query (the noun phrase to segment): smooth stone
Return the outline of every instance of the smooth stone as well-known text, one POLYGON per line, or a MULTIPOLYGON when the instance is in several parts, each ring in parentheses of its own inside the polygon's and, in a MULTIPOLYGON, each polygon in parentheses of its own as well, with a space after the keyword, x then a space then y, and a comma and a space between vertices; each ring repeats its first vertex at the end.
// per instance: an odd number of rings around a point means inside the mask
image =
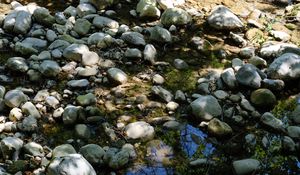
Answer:
POLYGON ((263 114, 260 120, 262 124, 270 128, 280 132, 284 130, 284 125, 282 121, 274 116, 272 113, 268 112, 267 112, 263 114))
POLYGON ((29 116, 24 118, 21 125, 20 124, 20 128, 22 131, 29 132, 33 132, 37 130, 38 129, 38 125, 37 120, 36 118, 30 115, 29 116))
POLYGON ((62 115, 62 119, 64 124, 69 125, 74 124, 77 120, 79 114, 78 113, 78 108, 74 106, 67 106, 64 110, 62 115))
POLYGON ((98 71, 97 67, 89 67, 81 68, 83 67, 79 67, 75 69, 77 70, 77 75, 84 77, 94 76, 97 75, 98 71))
POLYGON ((68 59, 71 60, 77 61, 81 61, 82 59, 82 55, 85 53, 89 52, 89 48, 86 45, 82 44, 72 44, 70 45, 63 50, 63 56, 68 59))
POLYGON ((139 49, 135 48, 129 48, 125 51, 124 56, 127 58, 142 58, 142 53, 139 49))
POLYGON ((248 64, 246 64, 240 68, 237 73, 236 76, 237 81, 242 85, 247 86, 253 88, 258 88, 262 85, 261 84, 262 79, 259 73, 257 72, 258 70, 254 65, 248 64))
POLYGON ((147 30, 150 32, 150 37, 148 38, 152 41, 163 43, 168 43, 172 42, 172 38, 171 34, 167 29, 157 26, 153 27, 152 27, 147 30))
POLYGON ((238 175, 245 175, 250 174, 254 172, 255 172, 260 169, 260 162, 258 160, 254 159, 245 159, 241 160, 238 160, 233 162, 233 166, 234 172, 238 175))
POLYGON ((57 38, 57 34, 52 30, 47 30, 46 35, 47 40, 51 42, 52 42, 57 38))
POLYGON ((38 102, 43 102, 50 94, 47 89, 42 89, 44 90, 39 90, 33 99, 33 102, 37 103, 38 102))
POLYGON ((255 111, 255 109, 250 103, 248 100, 243 98, 244 99, 242 99, 240 104, 242 108, 246 110, 251 112, 255 111))
POLYGON ((147 44, 144 49, 143 53, 144 59, 145 60, 151 63, 152 64, 154 64, 156 59, 157 53, 156 49, 155 48, 152 44, 147 44))
POLYGON ((283 89, 284 89, 285 85, 284 81, 276 79, 277 80, 269 79, 263 79, 262 83, 263 85, 263 87, 267 88, 272 90, 279 91, 283 89))
POLYGON ((179 70, 189 69, 188 68, 189 66, 188 65, 184 60, 180 59, 175 59, 173 62, 175 68, 179 70))
POLYGON ((164 83, 165 81, 165 80, 161 75, 157 74, 155 74, 152 78, 152 82, 155 84, 160 85, 164 83))
POLYGON ((17 160, 22 147, 23 147, 23 141, 20 139, 16 137, 6 137, 2 139, 0 143, 0 149, 2 153, 3 158, 7 160, 12 160, 10 159, 17 160))
POLYGON ((251 93, 251 98, 250 96, 251 101, 255 106, 262 107, 273 107, 276 103, 276 96, 268 89, 257 89, 251 93))
POLYGON ((32 102, 26 102, 23 106, 22 104, 21 110, 22 108, 23 113, 30 115, 33 117, 37 118, 37 119, 41 118, 41 116, 39 112, 35 106, 32 102))
POLYGON ((70 87, 75 88, 85 88, 89 86, 90 84, 88 80, 86 79, 81 79, 79 80, 74 80, 68 81, 67 85, 70 87))
POLYGON ((18 107, 23 103, 27 101, 27 97, 22 91, 15 89, 16 90, 11 90, 6 93, 4 97, 4 101, 7 106, 12 108, 17 107, 18 107))
POLYGON ((47 96, 49 97, 46 97, 45 101, 47 105, 48 105, 54 109, 56 109, 56 108, 60 103, 58 99, 56 97, 52 96, 47 96))
POLYGON ((79 124, 75 125, 75 133, 78 138, 82 139, 86 139, 86 140, 90 138, 91 136, 91 132, 87 125, 83 124, 79 124))
POLYGON ((45 153, 44 154, 44 150, 43 147, 39 144, 35 142, 30 142, 26 144, 25 144, 23 148, 26 153, 32 155, 32 156, 36 156, 43 157, 45 153))
POLYGON ((210 120, 214 117, 220 116, 222 113, 222 109, 217 99, 214 97, 210 95, 202 96, 201 94, 199 97, 190 104, 192 111, 193 115, 199 119, 202 120, 210 120))
POLYGON ((163 127, 167 129, 176 130, 180 129, 181 124, 179 122, 175 121, 168 121, 164 123, 163 126, 163 127))
POLYGON ((94 94, 90 93, 87 94, 83 95, 81 95, 77 96, 76 101, 78 104, 78 105, 83 106, 87 106, 92 105, 96 103, 96 96, 94 94))
POLYGON ((98 64, 98 63, 100 60, 100 59, 99 55, 95 52, 85 52, 82 54, 82 58, 81 63, 86 66, 92 66, 98 64))
POLYGON ((9 120, 12 121, 18 121, 22 119, 23 118, 23 114, 21 109, 19 108, 14 108, 10 110, 9 116, 9 120))
POLYGON ((105 154, 105 152, 103 148, 96 144, 88 144, 80 148, 79 152, 89 163, 94 164, 103 164, 103 158, 105 154))
POLYGON ((295 152, 296 150, 296 144, 293 140, 293 139, 287 136, 284 136, 283 140, 282 141, 282 146, 285 151, 291 152, 295 152))
POLYGON ((110 167, 114 169, 119 169, 125 166, 129 161, 130 156, 128 151, 122 149, 122 150, 115 154, 110 160, 108 164, 109 166, 110 167))
POLYGON ((300 122, 300 105, 298 104, 295 109, 291 112, 290 117, 295 123, 299 124, 300 122))
POLYGON ((126 43, 138 46, 145 46, 146 44, 145 39, 144 41, 144 36, 141 34, 137 32, 126 32, 121 35, 121 39, 125 41, 126 43))
POLYGON ((300 127, 298 126, 288 126, 287 128, 287 132, 288 136, 295 139, 299 139, 300 137, 300 127))
POLYGON ((154 137, 155 133, 154 128, 149 124, 143 121, 137 121, 139 122, 135 122, 128 124, 125 128, 125 132, 126 136, 130 139, 135 139, 133 140, 139 139, 143 141, 151 140, 154 137))
POLYGON ((161 13, 159 9, 157 8, 157 4, 156 0, 140 0, 137 5, 136 10, 136 12, 138 12, 140 17, 159 18, 161 13))
POLYGON ((57 157, 50 161, 49 165, 47 167, 46 171, 46 175, 57 175, 61 174, 68 175, 96 175, 96 173, 92 166, 90 164, 82 155, 78 154, 68 154, 68 155, 57 157))
POLYGON ((63 145, 56 146, 52 151, 52 158, 67 156, 71 154, 76 154, 76 151, 72 145, 68 144, 61 144, 63 145))
POLYGON ((270 58, 278 57, 282 55, 282 53, 288 53, 284 50, 292 50, 298 48, 297 46, 293 44, 270 41, 267 41, 261 45, 261 48, 259 52, 260 56, 265 59, 270 58))
POLYGON ((57 77, 57 76, 62 70, 58 63, 55 61, 49 60, 45 60, 40 64, 39 69, 39 70, 44 76, 49 77, 57 77))
POLYGON ((255 66, 259 66, 266 67, 267 65, 267 61, 262 58, 257 56, 255 56, 251 57, 248 61, 249 63, 255 66))
POLYGON ((121 70, 117 68, 111 68, 107 70, 107 75, 109 79, 118 84, 122 84, 126 83, 128 79, 126 74, 121 70))
POLYGON ((232 129, 227 123, 223 122, 216 118, 213 118, 213 119, 209 121, 208 126, 208 132, 213 135, 215 136, 222 137, 226 136, 231 135, 233 131, 232 130, 232 129))
POLYGON ((43 7, 39 7, 41 8, 37 8, 34 12, 33 15, 35 20, 39 23, 46 26, 50 27, 56 22, 55 17, 50 14, 49 10, 43 7))
POLYGON ((79 17, 83 17, 88 15, 91 14, 95 14, 97 11, 95 7, 89 3, 80 3, 77 7, 77 13, 79 17))
POLYGON ((106 17, 100 16, 98 16, 94 18, 93 21, 93 25, 100 29, 105 28, 114 29, 118 29, 119 27, 119 23, 116 21, 106 17))
POLYGON ((12 57, 8 59, 6 63, 6 67, 11 70, 14 71, 23 73, 27 71, 29 68, 29 66, 27 64, 25 59, 21 57, 12 57))
POLYGON ((164 26, 168 26, 168 27, 172 25, 178 26, 183 25, 185 25, 191 22, 192 18, 191 17, 185 10, 178 8, 170 8, 166 10, 165 10, 161 16, 161 22, 164 26))
POLYGON ((165 89, 160 86, 154 86, 151 88, 151 92, 155 95, 159 96, 160 98, 166 102, 168 102, 172 101, 173 97, 174 97, 172 93, 165 89))
POLYGON ((222 72, 221 77, 223 81, 229 88, 233 89, 237 87, 237 82, 234 71, 232 68, 228 68, 226 69, 222 72))
POLYGON ((88 20, 84 19, 77 19, 73 28, 74 31, 78 34, 82 36, 83 36, 89 33, 90 29, 92 25, 88 20))

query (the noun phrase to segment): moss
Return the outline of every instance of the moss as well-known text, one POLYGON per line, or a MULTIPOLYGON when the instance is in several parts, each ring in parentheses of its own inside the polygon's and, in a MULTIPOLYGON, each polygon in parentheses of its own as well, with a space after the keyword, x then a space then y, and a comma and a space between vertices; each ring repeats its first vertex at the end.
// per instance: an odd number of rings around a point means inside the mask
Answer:
POLYGON ((277 105, 275 106, 271 112, 278 118, 282 118, 288 113, 292 111, 296 108, 297 104, 296 99, 294 98, 290 98, 286 99, 278 101, 277 105))
POLYGON ((49 140, 53 140, 56 141, 52 144, 56 145, 54 146, 65 143, 68 139, 72 139, 74 135, 74 134, 73 130, 69 130, 66 128, 65 128, 63 124, 43 124, 42 132, 49 140))
POLYGON ((170 69, 166 71, 165 76, 165 85, 168 90, 171 90, 175 92, 177 90, 181 90, 185 92, 193 92, 196 88, 196 76, 194 71, 189 69, 187 70, 180 70, 174 69, 170 69))

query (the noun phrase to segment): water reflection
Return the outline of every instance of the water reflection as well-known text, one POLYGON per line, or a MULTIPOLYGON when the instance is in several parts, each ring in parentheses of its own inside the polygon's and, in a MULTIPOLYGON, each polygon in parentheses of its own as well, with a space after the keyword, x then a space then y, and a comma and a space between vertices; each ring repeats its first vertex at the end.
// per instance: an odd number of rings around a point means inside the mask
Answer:
POLYGON ((199 146, 203 147, 202 151, 201 151, 204 156, 207 157, 208 157, 214 152, 215 148, 211 143, 208 143, 206 142, 207 134, 206 134, 199 129, 194 127, 191 125, 188 124, 181 130, 180 135, 180 143, 183 150, 187 155, 190 159, 193 156, 199 147, 199 146))

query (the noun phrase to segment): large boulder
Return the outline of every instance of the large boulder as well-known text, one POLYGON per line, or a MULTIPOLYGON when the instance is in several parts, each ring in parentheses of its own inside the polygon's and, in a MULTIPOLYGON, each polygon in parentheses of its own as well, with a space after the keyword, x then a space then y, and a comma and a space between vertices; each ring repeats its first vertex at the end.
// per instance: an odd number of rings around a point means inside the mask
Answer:
POLYGON ((286 53, 277 58, 272 62, 267 70, 267 73, 270 78, 275 79, 289 80, 294 79, 300 78, 300 56, 296 54, 292 53, 286 53))
POLYGON ((161 17, 161 23, 165 26, 169 26, 173 25, 177 26, 181 25, 185 25, 191 22, 192 18, 191 17, 185 10, 178 8, 168 8, 170 9, 165 10, 161 17))
POLYGON ((220 116, 222 113, 222 109, 217 99, 214 97, 210 95, 206 95, 208 96, 201 96, 195 100, 190 104, 192 111, 193 115, 201 120, 210 120, 214 117, 220 116))
POLYGON ((3 29, 8 32, 13 32, 19 34, 26 34, 29 30, 31 27, 32 22, 31 15, 30 13, 26 11, 21 10, 19 11, 13 11, 6 16, 4 20, 3 29))
POLYGON ((209 16, 208 16, 207 20, 209 25, 214 28, 220 30, 231 30, 241 28, 244 26, 243 22, 229 9, 226 7, 222 5, 219 5, 214 8, 209 16))
POLYGON ((59 157, 56 157, 52 160, 51 161, 47 167, 46 171, 46 175, 96 175, 96 173, 92 166, 90 164, 82 155, 78 154, 72 154, 68 155, 59 157))

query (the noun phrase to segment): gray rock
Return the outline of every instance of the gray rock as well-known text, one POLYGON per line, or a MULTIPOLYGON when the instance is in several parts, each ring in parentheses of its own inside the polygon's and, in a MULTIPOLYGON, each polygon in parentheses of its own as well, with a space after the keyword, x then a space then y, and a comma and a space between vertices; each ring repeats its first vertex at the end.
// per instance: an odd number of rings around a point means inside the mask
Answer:
POLYGON ((130 139, 135 139, 133 140, 139 139, 143 141, 145 141, 149 140, 153 138, 155 134, 154 128, 149 124, 143 121, 137 121, 139 122, 135 122, 128 124, 125 128, 125 132, 126 136, 130 139))
POLYGON ((260 162, 258 160, 254 159, 244 159, 242 160, 238 160, 233 162, 233 166, 234 172, 238 175, 243 175, 250 174, 257 171, 258 169, 259 171, 260 166, 260 162))
POLYGON ((47 40, 51 42, 53 42, 57 37, 56 33, 52 30, 47 30, 46 35, 47 40))
POLYGON ((88 33, 90 30, 92 24, 87 20, 85 19, 77 19, 73 28, 73 29, 76 33, 80 35, 84 35, 88 34, 88 33))
POLYGON ((125 41, 126 43, 138 46, 145 46, 146 44, 145 39, 144 41, 144 36, 141 34, 137 32, 126 32, 121 35, 121 39, 125 41))
POLYGON ((30 115, 29 116, 24 118, 21 125, 20 124, 20 129, 23 131, 28 132, 32 132, 37 130, 38 126, 37 119, 34 117, 30 115))
POLYGON ((78 115, 78 108, 74 106, 68 106, 64 109, 63 116, 62 115, 63 123, 65 124, 69 124, 67 125, 73 124, 77 121, 78 115))
POLYGON ((41 8, 37 8, 34 12, 33 15, 36 21, 40 24, 50 27, 56 22, 55 19, 55 17, 50 14, 49 10, 43 7, 39 7, 41 8))
POLYGON ((83 124, 79 124, 75 125, 75 133, 78 138, 83 139, 89 139, 91 136, 91 132, 87 125, 83 124))
POLYGON ((20 53, 24 55, 36 54, 40 51, 46 48, 47 46, 47 41, 45 40, 40 39, 36 38, 31 38, 29 37, 27 38, 21 42, 17 42, 15 46, 15 51, 20 53))
POLYGON ((90 84, 88 80, 86 79, 82 79, 78 80, 74 80, 68 81, 67 85, 72 88, 85 88, 89 86, 90 84))
POLYGON ((71 45, 70 43, 64 40, 57 39, 59 40, 56 40, 50 44, 51 45, 47 48, 50 50, 58 50, 62 52, 69 46, 71 45))
POLYGON ((293 44, 270 41, 266 41, 268 42, 263 43, 261 47, 260 52, 259 52, 261 57, 266 59, 269 58, 279 57, 284 51, 286 54, 285 50, 292 50, 293 48, 297 48, 297 46, 293 44))
POLYGON ((179 8, 170 8, 166 10, 165 10, 162 15, 161 18, 161 22, 164 26, 168 26, 168 27, 172 25, 178 26, 181 25, 185 25, 191 22, 192 19, 190 15, 184 10, 179 8))
POLYGON ((9 120, 12 121, 18 121, 22 119, 23 118, 23 114, 21 109, 19 108, 14 108, 10 110, 9 116, 9 120))
POLYGON ((227 136, 232 134, 232 129, 227 123, 223 122, 216 118, 211 119, 208 125, 208 129, 207 127, 209 133, 213 135, 218 137, 222 137, 227 136))
POLYGON ((177 3, 173 0, 157 0, 157 2, 158 2, 160 7, 164 10, 168 9, 169 8, 174 8, 174 4, 175 4, 177 3))
POLYGON ((226 7, 222 5, 219 5, 214 8, 211 13, 208 17, 207 20, 210 26, 216 29, 221 30, 231 30, 241 28, 244 26, 243 22, 229 9, 226 7))
POLYGON ((32 22, 31 15, 29 12, 22 10, 18 11, 13 11, 6 16, 3 23, 3 29, 8 32, 13 32, 19 34, 26 34, 29 30, 31 28, 32 22))
POLYGON ((95 17, 93 21, 93 25, 100 29, 105 28, 114 29, 118 29, 119 25, 120 24, 116 21, 106 17, 100 16, 96 16, 98 17, 95 17))
POLYGON ((139 49, 135 48, 129 48, 125 51, 124 55, 125 57, 130 58, 142 58, 142 53, 139 49))
POLYGON ((284 150, 289 152, 293 152, 296 151, 296 145, 292 138, 288 137, 289 136, 284 136, 283 140, 282 141, 282 145, 284 150))
POLYGON ((13 58, 9 58, 6 63, 6 67, 11 70, 14 71, 18 72, 22 72, 22 73, 26 72, 29 68, 27 64, 25 59, 21 57, 11 57, 13 58))
POLYGON ((222 113, 222 109, 218 102, 218 100, 214 97, 210 95, 206 95, 208 96, 201 96, 195 100, 190 104, 192 111, 193 115, 201 120, 210 120, 214 117, 220 116, 222 113))
POLYGON ((39 90, 36 95, 33 99, 34 102, 42 102, 50 95, 47 89, 43 89, 45 90, 39 90))
POLYGON ((49 165, 47 167, 46 171, 46 175, 62 175, 60 174, 69 175, 96 175, 96 172, 86 159, 79 154, 70 154, 68 155, 59 157, 55 157, 54 159, 50 161, 49 165))
POLYGON ((56 109, 56 108, 59 104, 60 103, 58 99, 56 97, 52 96, 47 96, 49 97, 46 97, 45 101, 47 105, 48 105, 53 108, 56 109))
POLYGON ((278 91, 282 90, 285 86, 285 85, 284 81, 280 80, 276 79, 278 80, 268 79, 263 79, 263 82, 262 80, 263 87, 273 90, 278 91))
POLYGON ((276 98, 274 94, 269 89, 265 89, 261 88, 256 90, 251 93, 251 98, 250 96, 251 101, 255 106, 262 107, 272 107, 274 106, 276 102, 276 98))
POLYGON ((240 68, 237 73, 236 76, 237 81, 242 85, 247 86, 253 88, 259 88, 261 85, 262 78, 258 72, 259 70, 254 66, 250 64, 246 64, 240 68))
POLYGON ((245 59, 248 59, 254 56, 255 56, 255 48, 253 47, 245 47, 241 49, 239 53, 240 56, 245 59))
POLYGON ((167 129, 176 130, 180 129, 181 124, 179 122, 175 121, 168 121, 164 123, 163 126, 163 127, 167 129))
POLYGON ((222 72, 221 77, 224 82, 229 88, 233 89, 237 87, 237 82, 234 71, 232 68, 228 68, 226 69, 222 72))
POLYGON ((255 111, 255 109, 250 103, 247 99, 244 98, 242 99, 240 104, 242 108, 246 110, 251 112, 255 111))
POLYGON ((291 36, 285 32, 281 31, 279 31, 271 30, 270 33, 275 39, 285 42, 290 40, 291 36))
POLYGON ((268 127, 277 131, 282 131, 284 130, 284 126, 283 122, 279 119, 276 118, 272 113, 268 112, 267 112, 263 114, 260 120, 262 124, 268 127))
POLYGON ((254 56, 252 57, 248 60, 249 63, 255 66, 259 66, 266 67, 267 65, 266 59, 265 61, 263 58, 256 56, 254 56))
POLYGON ((144 60, 148 61, 152 64, 154 64, 156 59, 157 52, 155 48, 152 44, 147 44, 144 49, 143 53, 144 57, 144 60))
POLYGON ((11 90, 6 93, 4 97, 4 101, 7 106, 12 108, 17 107, 19 107, 22 103, 26 102, 28 97, 20 90, 14 89, 16 90, 11 90))
POLYGON ((96 103, 96 98, 94 94, 90 93, 87 94, 83 95, 81 95, 77 96, 76 101, 80 106, 85 106, 92 105, 96 103))
POLYGON ((300 127, 298 126, 290 126, 288 127, 287 128, 287 132, 288 136, 292 138, 299 139, 300 137, 300 127))
POLYGON ((35 82, 37 82, 41 80, 42 76, 40 72, 32 69, 29 69, 27 72, 28 77, 29 75, 29 80, 35 82))
POLYGON ((5 95, 6 89, 4 86, 0 85, 0 98, 1 100, 4 96, 5 95))
POLYGON ((99 55, 95 52, 92 52, 88 51, 90 52, 85 52, 82 54, 82 58, 81 63, 86 66, 92 66, 97 64, 100 60, 100 59, 99 55))
POLYGON ((63 145, 56 146, 52 151, 52 158, 67 156, 71 154, 76 154, 76 151, 72 145, 68 144, 61 144, 63 145))
POLYGON ((186 99, 185 95, 181 90, 177 90, 175 94, 175 100, 178 101, 185 101, 186 99))
POLYGON ((235 71, 238 71, 244 64, 244 63, 241 59, 237 58, 234 58, 231 62, 232 62, 232 66, 235 71))
POLYGON ((41 116, 39 112, 36 107, 35 107, 33 103, 29 102, 27 102, 23 105, 22 106, 21 108, 23 112, 24 113, 28 115, 32 115, 31 116, 38 119, 42 117, 41 116))
POLYGON ((98 72, 98 71, 97 67, 88 67, 82 68, 84 67, 78 67, 77 69, 76 67, 77 75, 84 77, 95 76, 98 72))
POLYGON ((286 53, 277 58, 272 62, 267 70, 267 73, 270 78, 274 79, 278 79, 287 80, 296 79, 300 77, 300 56, 292 53, 286 53))
POLYGON ((159 96, 160 98, 166 102, 168 102, 172 101, 174 96, 173 95, 172 93, 165 89, 160 86, 154 86, 151 88, 151 92, 155 95, 159 96))
POLYGON ((295 109, 294 108, 294 112, 293 110, 291 114, 290 117, 295 123, 299 124, 300 122, 300 105, 297 105, 295 109))
POLYGON ((89 36, 88 41, 88 45, 96 45, 103 40, 104 40, 105 37, 109 35, 106 34, 101 32, 96 32, 98 33, 93 33, 93 34, 89 36))
MULTIPOLYGON (((64 12, 57 12, 55 13, 55 17, 56 23, 57 23, 61 25, 62 25, 66 24, 67 20, 65 15, 64 12)), ((69 7, 73 7, 71 6, 70 6, 66 9, 65 9, 66 11, 69 7)))
POLYGON ((82 55, 85 53, 89 52, 89 48, 86 45, 82 44, 71 44, 71 45, 64 49, 63 54, 64 57, 70 60, 79 61, 83 60, 82 59, 82 55))
POLYGON ((158 10, 156 0, 140 0, 137 5, 136 11, 138 12, 140 17, 144 17, 159 18, 161 13, 159 9, 158 10))
POLYGON ((30 142, 26 144, 25 144, 23 148, 26 153, 31 155, 33 156, 37 156, 41 157, 44 156, 45 152, 44 154, 44 150, 43 147, 39 144, 35 142, 30 142))
POLYGON ((128 79, 126 74, 121 70, 117 68, 111 68, 107 70, 107 75, 109 79, 118 84, 123 84, 127 82, 127 78, 128 79))
POLYGON ((155 74, 152 78, 152 82, 155 84, 161 85, 162 84, 166 81, 165 80, 161 75, 157 74, 155 74))
POLYGON ((17 160, 22 147, 23 147, 23 141, 20 139, 16 137, 6 137, 2 139, 0 143, 0 149, 2 153, 2 155, 5 160, 9 160, 14 159, 12 160, 17 160))
POLYGON ((111 158, 108 164, 109 166, 110 167, 114 169, 120 169, 120 168, 125 166, 129 161, 129 152, 126 150, 122 150, 120 151, 111 158))
POLYGON ((180 59, 175 59, 173 62, 175 68, 179 70, 187 69, 189 66, 188 65, 184 60, 180 59))
POLYGON ((69 7, 65 9, 63 13, 65 14, 63 15, 66 15, 68 17, 74 16, 74 18, 77 14, 77 9, 76 8, 72 6, 67 6, 69 7))
POLYGON ((79 17, 83 17, 90 14, 95 14, 97 11, 94 6, 93 6, 89 3, 80 3, 77 7, 77 13, 79 17))
POLYGON ((98 146, 100 145, 93 144, 89 144, 80 148, 79 152, 89 163, 94 164, 103 164, 103 158, 105 154, 105 152, 102 147, 98 146))
POLYGON ((38 60, 51 60, 51 53, 48 51, 42 51, 38 56, 38 60))
POLYGON ((222 90, 218 90, 214 92, 213 93, 213 94, 217 99, 224 100, 229 97, 229 94, 226 92, 222 90))
POLYGON ((39 68, 39 70, 44 76, 49 77, 57 77, 57 76, 62 70, 62 69, 56 61, 48 60, 44 60, 41 64, 39 68))

